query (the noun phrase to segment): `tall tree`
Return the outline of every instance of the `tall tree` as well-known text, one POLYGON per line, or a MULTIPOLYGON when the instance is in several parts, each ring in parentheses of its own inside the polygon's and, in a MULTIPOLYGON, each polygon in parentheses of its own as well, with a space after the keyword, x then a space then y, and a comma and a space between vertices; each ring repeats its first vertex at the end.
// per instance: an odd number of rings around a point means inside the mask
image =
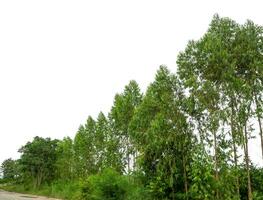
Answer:
POLYGON ((238 78, 242 80, 244 85, 246 85, 246 90, 250 90, 249 92, 250 98, 248 99, 251 103, 251 109, 255 110, 255 116, 258 122, 259 135, 261 140, 262 160, 263 158, 263 145, 262 120, 262 102, 263 80, 263 57, 262 53, 263 49, 263 27, 255 24, 251 21, 247 21, 244 25, 242 25, 238 34, 236 43, 239 48, 236 48, 237 59, 238 61, 237 73, 238 78))
POLYGON ((156 75, 155 80, 148 88, 142 102, 136 111, 129 128, 135 139, 139 150, 140 159, 139 160, 139 165, 146 177, 146 183, 156 198, 169 198, 174 199, 178 196, 184 194, 187 196, 188 188, 188 168, 190 160, 188 156, 190 150, 191 152, 192 136, 186 118, 180 110, 182 94, 179 87, 176 77, 170 73, 166 67, 161 66, 156 75), (183 174, 183 176, 179 176, 179 174, 183 174))
POLYGON ((73 180, 74 176, 74 170, 73 172, 74 166, 74 155, 73 142, 71 138, 67 137, 66 137, 62 139, 64 140, 59 141, 58 144, 56 152, 57 152, 57 159, 56 163, 57 173, 58 179, 63 179, 61 180, 69 181, 73 180))
MULTIPOLYGON (((220 165, 226 162, 227 158, 224 160, 219 160, 221 157, 220 152, 224 153, 227 149, 226 145, 221 152, 218 143, 225 143, 223 138, 227 138, 228 133, 223 131, 221 135, 219 131, 222 128, 228 128, 225 126, 230 126, 231 132, 230 132, 232 148, 235 166, 237 169, 238 163, 237 148, 240 144, 239 140, 242 136, 244 132, 240 132, 238 117, 235 113, 240 112, 238 103, 238 99, 243 91, 242 86, 243 81, 239 78, 237 73, 240 62, 236 57, 241 53, 239 43, 236 42, 240 31, 240 26, 235 22, 227 18, 221 18, 217 15, 215 15, 211 23, 207 32, 202 38, 197 41, 191 41, 184 52, 181 52, 178 58, 178 72, 185 87, 195 99, 195 102, 201 109, 202 116, 206 118, 206 123, 202 125, 208 128, 205 132, 206 134, 206 139, 208 144, 213 141, 215 173, 215 178, 219 186, 224 184, 220 183, 226 179, 219 179, 219 168, 222 169, 220 165), (208 132, 212 133, 212 138, 210 138, 208 132), (230 106, 230 110, 229 112, 228 106, 230 106), (230 113, 229 118, 227 113, 230 113)), ((216 197, 218 200, 223 193, 224 186, 217 189, 216 197)), ((236 178, 236 191, 238 197, 239 190, 238 175, 236 178)))
POLYGON ((93 119, 93 118, 89 116, 85 125, 83 126, 81 125, 75 137, 74 142, 74 150, 75 156, 74 154, 75 162, 75 169, 76 173, 79 178, 84 178, 88 176, 90 174, 95 173, 98 169, 96 168, 95 159, 95 153, 94 155, 95 149, 95 143, 94 145, 96 127, 96 123, 93 119))
POLYGON ((108 167, 107 164, 106 159, 107 161, 107 139, 109 136, 109 128, 108 121, 104 114, 101 112, 100 112, 97 119, 96 126, 95 134, 94 139, 95 152, 94 152, 96 163, 96 167, 100 172, 103 169, 108 167))
POLYGON ((129 173, 133 165, 134 165, 135 159, 136 150, 135 149, 128 131, 129 124, 134 114, 134 111, 139 104, 141 103, 142 95, 140 91, 140 89, 136 81, 130 81, 128 85, 125 86, 124 92, 115 96, 114 104, 112 108, 110 113, 114 130, 119 137, 120 137, 121 143, 123 146, 122 150, 124 155, 124 162, 127 167, 127 172, 129 173))

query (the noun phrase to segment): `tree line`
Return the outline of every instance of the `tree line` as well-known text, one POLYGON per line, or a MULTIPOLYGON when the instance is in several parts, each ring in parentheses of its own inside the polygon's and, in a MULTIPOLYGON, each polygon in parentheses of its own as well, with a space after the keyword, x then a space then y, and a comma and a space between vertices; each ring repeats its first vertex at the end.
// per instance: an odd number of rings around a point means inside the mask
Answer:
POLYGON ((154 80, 143 95, 136 81, 130 81, 122 93, 116 95, 110 112, 106 115, 101 111, 95 120, 90 115, 85 124, 80 126, 74 139, 67 137, 62 140, 53 140, 49 138, 36 137, 19 149, 21 156, 18 160, 7 159, 2 163, 3 179, 32 187, 37 189, 44 185, 50 185, 59 181, 66 183, 78 183, 79 192, 78 196, 70 199, 145 199, 224 200, 231 199, 242 200, 263 199, 263 169, 258 166, 254 166, 250 159, 250 153, 249 141, 260 140, 263 161, 263 135, 262 131, 263 99, 263 27, 249 21, 244 24, 239 24, 228 18, 222 18, 215 14, 207 31, 199 40, 189 41, 184 51, 179 52, 176 73, 170 72, 166 66, 161 66, 157 72, 154 80), (129 186, 137 196, 129 197, 129 186))

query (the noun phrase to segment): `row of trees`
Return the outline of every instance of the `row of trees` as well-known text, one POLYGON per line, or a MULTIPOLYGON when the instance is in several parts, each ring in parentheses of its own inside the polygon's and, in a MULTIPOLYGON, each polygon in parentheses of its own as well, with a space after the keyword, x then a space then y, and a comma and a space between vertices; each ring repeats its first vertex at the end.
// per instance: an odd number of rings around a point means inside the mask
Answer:
POLYGON ((177 60, 177 73, 171 73, 165 66, 161 66, 157 72, 154 81, 149 85, 144 95, 140 90, 138 84, 131 80, 122 93, 115 96, 114 103, 110 112, 107 116, 101 112, 96 119, 89 117, 84 125, 80 126, 74 140, 67 137, 60 141, 36 137, 33 141, 28 143, 20 149, 21 157, 18 161, 6 160, 2 165, 5 178, 18 180, 24 183, 31 181, 36 188, 42 184, 62 180, 66 182, 73 182, 77 180, 85 180, 92 175, 101 173, 106 169, 110 168, 125 176, 129 176, 129 181, 137 184, 144 188, 152 199, 198 199, 202 200, 221 199, 263 199, 263 170, 252 165, 249 155, 249 140, 255 140, 255 136, 260 139, 263 159, 262 115, 263 111, 263 28, 249 21, 241 25, 228 18, 221 18, 215 15, 207 31, 201 39, 189 42, 185 50, 180 53, 177 60))

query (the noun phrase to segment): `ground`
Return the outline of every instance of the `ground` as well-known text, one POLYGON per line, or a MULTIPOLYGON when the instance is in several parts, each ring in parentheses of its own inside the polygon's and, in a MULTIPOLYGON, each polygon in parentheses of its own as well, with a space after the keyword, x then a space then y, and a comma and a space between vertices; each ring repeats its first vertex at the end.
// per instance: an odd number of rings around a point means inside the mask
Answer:
POLYGON ((12 192, 8 192, 6 191, 0 190, 0 200, 30 200, 34 199, 39 200, 58 200, 56 199, 55 199, 44 197, 37 196, 33 195, 21 194, 12 192))

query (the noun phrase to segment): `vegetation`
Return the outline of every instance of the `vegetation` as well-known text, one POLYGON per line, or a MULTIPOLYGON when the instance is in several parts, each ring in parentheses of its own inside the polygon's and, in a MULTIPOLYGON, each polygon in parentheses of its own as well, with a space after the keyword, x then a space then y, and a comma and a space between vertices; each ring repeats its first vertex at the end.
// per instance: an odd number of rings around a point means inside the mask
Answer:
POLYGON ((67 137, 62 140, 53 140, 49 138, 35 137, 33 141, 29 142, 20 149, 21 157, 17 160, 7 159, 2 164, 2 182, 8 183, 4 188, 24 192, 35 193, 75 200, 132 200, 136 199, 191 200, 256 200, 263 199, 263 169, 252 164, 249 155, 249 140, 256 140, 255 136, 260 139, 263 159, 263 135, 262 131, 263 103, 263 28, 248 20, 243 26, 228 18, 221 18, 215 15, 206 33, 198 41, 190 41, 184 51, 180 52, 177 61, 178 70, 175 74, 170 72, 167 67, 161 66, 157 72, 154 80, 143 95, 136 81, 130 81, 122 93, 116 95, 111 111, 106 115, 101 112, 96 119, 89 117, 84 125, 80 126, 74 139, 67 137))

